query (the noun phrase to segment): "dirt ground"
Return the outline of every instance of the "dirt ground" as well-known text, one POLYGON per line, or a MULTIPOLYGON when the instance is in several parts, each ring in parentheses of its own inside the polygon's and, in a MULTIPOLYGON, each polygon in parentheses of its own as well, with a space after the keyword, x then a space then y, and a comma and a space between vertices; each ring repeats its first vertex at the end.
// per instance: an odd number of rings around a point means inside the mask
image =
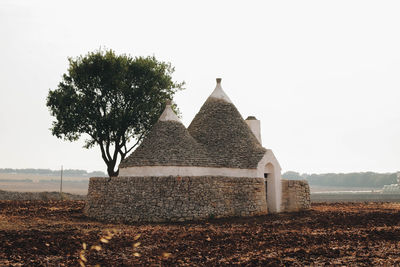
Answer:
POLYGON ((246 266, 275 265, 400 265, 400 203, 368 203, 314 204, 311 210, 307 212, 279 214, 249 218, 218 219, 205 222, 197 222, 166 224, 139 224, 135 225, 115 224, 107 224, 93 221, 85 217, 82 212, 84 201, 0 201, 0 266, 91 266, 141 266, 145 265, 184 266, 242 265, 246 266))

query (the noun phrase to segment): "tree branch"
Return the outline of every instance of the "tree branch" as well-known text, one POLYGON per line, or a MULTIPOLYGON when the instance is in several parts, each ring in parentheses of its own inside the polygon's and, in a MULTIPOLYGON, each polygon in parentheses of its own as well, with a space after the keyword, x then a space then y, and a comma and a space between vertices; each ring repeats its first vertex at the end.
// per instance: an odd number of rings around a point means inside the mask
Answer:
POLYGON ((119 140, 115 142, 115 148, 113 156, 113 162, 116 163, 118 154, 120 149, 120 145, 119 144, 120 138, 117 139, 119 140))
MULTIPOLYGON (((124 151, 125 155, 127 152, 126 141, 125 134, 123 134, 122 136, 122 140, 123 148, 125 149, 125 153, 124 151)), ((120 153, 122 157, 122 152, 120 149, 120 153)))
POLYGON ((87 133, 93 140, 99 144, 100 144, 100 142, 97 138, 93 137, 95 136, 90 133, 87 133))
POLYGON ((107 157, 107 156, 105 152, 104 146, 102 142, 98 142, 101 150, 102 157, 106 164, 108 165, 109 161, 110 161, 107 157))
POLYGON ((146 132, 144 133, 142 133, 139 138, 138 138, 136 143, 127 151, 126 152, 125 154, 129 153, 132 149, 138 145, 138 144, 142 139, 145 134, 146 133, 148 133, 146 132))
POLYGON ((112 158, 109 150, 110 148, 110 144, 109 135, 107 138, 108 140, 106 142, 106 149, 105 151, 107 155, 111 162, 112 158))

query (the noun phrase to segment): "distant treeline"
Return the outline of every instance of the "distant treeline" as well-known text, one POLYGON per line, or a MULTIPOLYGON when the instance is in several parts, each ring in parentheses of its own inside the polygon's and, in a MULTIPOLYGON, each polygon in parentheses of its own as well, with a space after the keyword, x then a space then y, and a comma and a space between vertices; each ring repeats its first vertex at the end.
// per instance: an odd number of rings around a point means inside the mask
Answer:
MULTIPOLYGON (((32 168, 24 169, 1 168, 0 169, 0 173, 17 174, 32 174, 50 176, 60 176, 60 170, 40 169, 34 169, 32 168)), ((64 170, 63 171, 63 176, 70 177, 95 177, 93 176, 99 177, 103 177, 107 175, 104 172, 100 171, 87 172, 86 170, 68 169, 64 170)))
MULTIPOLYGON (((0 182, 19 183, 33 183, 34 181, 35 180, 29 179, 1 179, 0 177, 0 182)), ((75 181, 68 180, 64 180, 63 183, 66 184, 76 184, 78 183, 83 184, 87 184, 89 180, 87 179, 84 179, 75 181)), ((40 180, 37 182, 42 183, 55 183, 59 184, 60 182, 60 180, 51 179, 49 180, 40 180)))
POLYGON ((281 176, 285 179, 300 180, 307 180, 311 186, 315 185, 322 186, 332 186, 355 187, 371 187, 380 188, 384 186, 384 185, 395 184, 397 183, 397 173, 381 173, 367 172, 345 173, 337 173, 315 174, 301 174, 297 172, 292 171, 288 171, 281 176))
MULTIPOLYGON (((311 186, 315 185, 320 186, 332 186, 355 187, 372 187, 379 188, 385 185, 393 184, 397 183, 397 173, 382 173, 368 172, 346 173, 306 174, 302 174, 292 171, 288 171, 281 176, 285 179, 298 180, 307 180, 311 186)), ((60 176, 60 170, 40 169, 31 169, 33 168, 23 169, 0 168, 0 173, 19 174, 32 174, 48 176, 60 176)), ((106 175, 104 172, 100 171, 87 172, 86 170, 68 169, 63 170, 63 176, 70 177, 105 177, 106 175)))

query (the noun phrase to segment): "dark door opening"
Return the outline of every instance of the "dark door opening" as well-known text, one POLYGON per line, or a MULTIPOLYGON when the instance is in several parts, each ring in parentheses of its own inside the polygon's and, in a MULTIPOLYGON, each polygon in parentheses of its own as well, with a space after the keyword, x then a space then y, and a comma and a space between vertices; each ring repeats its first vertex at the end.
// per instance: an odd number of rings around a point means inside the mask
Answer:
POLYGON ((266 195, 264 196, 266 196, 267 206, 268 208, 268 196, 267 198, 268 194, 268 173, 264 173, 265 183, 265 191, 266 195))

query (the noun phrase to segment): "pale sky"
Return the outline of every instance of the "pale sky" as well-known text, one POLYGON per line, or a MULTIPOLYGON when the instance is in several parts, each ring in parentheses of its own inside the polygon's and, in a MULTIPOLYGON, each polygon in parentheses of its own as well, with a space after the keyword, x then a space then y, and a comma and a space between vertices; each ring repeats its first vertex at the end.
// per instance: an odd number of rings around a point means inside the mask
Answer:
POLYGON ((0 168, 42 168, 59 169, 62 164, 67 169, 106 170, 98 149, 85 150, 82 142, 67 142, 52 136, 50 130, 52 118, 45 104, 49 89, 55 89, 68 65, 67 57, 75 57, 103 47, 134 56, 154 55, 159 60, 171 62, 176 69, 174 76, 175 81, 185 81, 187 89, 178 93, 174 100, 179 106, 183 116, 182 121, 187 127, 215 86, 215 77, 222 77, 222 87, 244 117, 252 114, 261 120, 263 145, 273 150, 284 171, 290 170, 311 173, 364 171, 391 172, 400 171, 400 1, 320 1, 145 1, 34 1, 0 0, 0 168))

